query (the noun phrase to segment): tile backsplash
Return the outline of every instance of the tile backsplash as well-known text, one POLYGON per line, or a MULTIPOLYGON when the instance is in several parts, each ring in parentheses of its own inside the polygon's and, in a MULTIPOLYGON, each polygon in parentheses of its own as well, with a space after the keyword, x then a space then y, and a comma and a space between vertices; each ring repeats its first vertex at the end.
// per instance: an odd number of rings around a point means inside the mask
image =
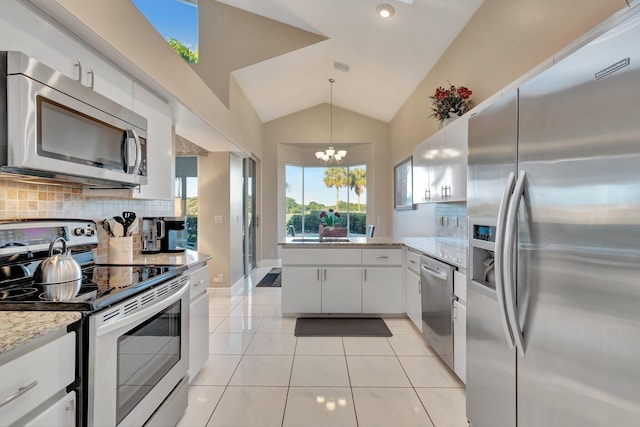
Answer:
POLYGON ((462 240, 467 240, 467 212, 466 203, 438 203, 435 210, 436 229, 438 237, 447 237, 462 240))
POLYGON ((74 218, 99 220, 116 215, 120 215, 122 211, 134 211, 139 217, 146 216, 169 216, 174 215, 174 202, 161 200, 136 200, 123 198, 86 196, 82 194, 82 189, 70 186, 38 184, 18 182, 7 179, 0 179, 0 219, 57 218, 74 218))

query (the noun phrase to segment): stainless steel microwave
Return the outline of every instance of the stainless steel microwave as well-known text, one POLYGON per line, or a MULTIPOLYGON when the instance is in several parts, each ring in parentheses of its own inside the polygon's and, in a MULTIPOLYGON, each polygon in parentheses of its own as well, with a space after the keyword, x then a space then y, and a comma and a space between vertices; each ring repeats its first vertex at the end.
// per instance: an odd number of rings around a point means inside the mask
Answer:
POLYGON ((79 183, 87 186, 108 188, 133 187, 147 183, 147 120, 143 117, 26 55, 18 52, 0 52, 0 172, 19 174, 32 180, 52 180, 79 183))

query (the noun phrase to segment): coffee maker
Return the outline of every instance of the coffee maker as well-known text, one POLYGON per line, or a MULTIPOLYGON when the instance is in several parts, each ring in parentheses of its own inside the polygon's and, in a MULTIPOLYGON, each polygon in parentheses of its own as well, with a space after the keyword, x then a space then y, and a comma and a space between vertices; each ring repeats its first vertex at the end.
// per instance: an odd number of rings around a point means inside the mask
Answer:
POLYGON ((185 251, 187 242, 186 217, 163 217, 165 225, 165 234, 162 240, 162 244, 161 246, 162 252, 173 253, 180 253, 185 251))
POLYGON ((142 229, 141 233, 142 241, 142 254, 152 254, 161 252, 162 246, 162 240, 165 236, 165 223, 162 218, 152 217, 142 217, 142 229))

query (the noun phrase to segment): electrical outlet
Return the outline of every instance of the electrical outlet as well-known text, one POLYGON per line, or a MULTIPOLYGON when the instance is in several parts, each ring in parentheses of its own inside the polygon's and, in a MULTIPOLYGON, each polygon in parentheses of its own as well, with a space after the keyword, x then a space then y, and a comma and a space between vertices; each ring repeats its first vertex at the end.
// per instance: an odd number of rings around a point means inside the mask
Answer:
POLYGON ((218 273, 214 278, 214 282, 218 283, 222 283, 224 281, 224 277, 223 273, 218 273))

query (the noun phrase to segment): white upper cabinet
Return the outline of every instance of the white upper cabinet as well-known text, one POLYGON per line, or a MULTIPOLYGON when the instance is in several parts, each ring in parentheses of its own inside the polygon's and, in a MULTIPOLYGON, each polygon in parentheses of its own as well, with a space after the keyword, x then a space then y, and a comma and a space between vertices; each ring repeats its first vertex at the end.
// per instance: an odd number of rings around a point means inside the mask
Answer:
POLYGON ((449 124, 445 129, 445 144, 440 152, 444 169, 438 190, 442 201, 466 201, 468 142, 468 116, 463 116, 449 124))
POLYGON ((130 76, 117 66, 111 63, 101 55, 92 49, 87 47, 82 50, 81 64, 82 68, 82 84, 93 89, 102 95, 120 104, 129 109, 133 109, 133 80, 130 76))
POLYGON ((468 116, 463 116, 436 133, 415 147, 413 153, 414 195, 414 203, 461 201, 466 201, 468 121, 468 116))
POLYGON ((133 111, 147 118, 148 122, 147 155, 147 165, 148 183, 138 189, 131 190, 133 198, 163 200, 173 200, 175 188, 175 159, 173 147, 172 124, 171 108, 168 104, 135 82, 133 88, 133 111))
POLYGON ((36 59, 49 67, 58 71, 70 78, 78 81, 80 69, 76 65, 82 54, 82 44, 75 38, 46 19, 41 12, 28 3, 15 0, 1 0, 0 5, 0 51, 17 51, 22 52, 36 59))

